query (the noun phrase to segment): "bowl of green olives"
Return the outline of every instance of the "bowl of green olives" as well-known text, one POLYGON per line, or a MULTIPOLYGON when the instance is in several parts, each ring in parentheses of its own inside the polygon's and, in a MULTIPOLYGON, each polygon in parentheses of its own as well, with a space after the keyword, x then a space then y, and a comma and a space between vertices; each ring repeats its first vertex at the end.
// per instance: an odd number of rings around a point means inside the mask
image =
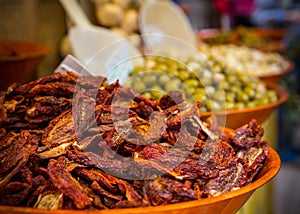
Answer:
POLYGON ((205 58, 185 57, 178 61, 171 57, 150 55, 145 57, 144 64, 134 67, 124 85, 133 89, 140 93, 147 98, 157 100, 162 96, 172 90, 179 90, 183 92, 186 101, 191 104, 200 101, 199 114, 205 119, 213 115, 217 117, 220 125, 233 129, 239 127, 254 118, 260 123, 264 121, 276 107, 285 102, 289 96, 288 92, 283 88, 271 82, 263 82, 257 77, 245 74, 228 69, 220 63, 212 58, 205 58))

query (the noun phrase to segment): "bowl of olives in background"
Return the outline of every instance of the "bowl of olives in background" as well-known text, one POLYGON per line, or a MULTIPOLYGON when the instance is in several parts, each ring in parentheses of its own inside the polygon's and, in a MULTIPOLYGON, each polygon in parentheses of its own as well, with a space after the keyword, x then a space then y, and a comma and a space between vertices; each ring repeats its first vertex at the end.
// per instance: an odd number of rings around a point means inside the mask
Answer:
POLYGON ((168 55, 145 55, 143 64, 134 67, 123 86, 132 88, 147 98, 158 99, 169 91, 176 90, 182 91, 187 101, 192 104, 200 100, 199 112, 204 120, 215 114, 220 125, 233 129, 239 127, 254 118, 261 124, 269 116, 276 107, 287 101, 289 94, 285 89, 271 82, 264 82, 257 77, 242 73, 228 68, 216 60, 211 56, 206 57, 188 56, 180 57, 180 60, 168 55))

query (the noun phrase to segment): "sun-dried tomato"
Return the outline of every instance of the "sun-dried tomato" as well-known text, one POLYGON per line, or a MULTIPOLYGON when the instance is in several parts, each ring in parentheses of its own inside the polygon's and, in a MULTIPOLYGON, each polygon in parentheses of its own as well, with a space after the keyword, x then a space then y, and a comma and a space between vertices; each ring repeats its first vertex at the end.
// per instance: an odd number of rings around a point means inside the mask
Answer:
MULTIPOLYGON (((78 182, 64 167, 59 161, 52 159, 51 158, 48 165, 49 175, 54 186, 59 189, 62 193, 71 198, 74 202, 77 208, 80 209, 86 208, 86 207, 91 205, 92 203, 86 192, 83 189, 78 182)), ((62 156, 59 158, 63 158, 62 156)))

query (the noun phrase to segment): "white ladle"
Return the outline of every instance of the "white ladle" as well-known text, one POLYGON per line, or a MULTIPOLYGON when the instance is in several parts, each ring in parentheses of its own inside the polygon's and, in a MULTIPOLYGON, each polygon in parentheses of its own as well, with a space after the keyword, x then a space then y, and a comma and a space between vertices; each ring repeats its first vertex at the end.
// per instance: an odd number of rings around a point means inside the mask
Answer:
MULTIPOLYGON (((141 56, 140 52, 125 38, 118 35, 103 27, 93 25, 88 18, 77 1, 78 0, 59 0, 72 22, 74 22, 75 26, 69 29, 69 36, 75 57, 85 65, 87 70, 93 75, 98 75, 107 76, 113 66, 122 65, 126 70, 131 69, 132 65, 129 59, 135 56, 141 56)), ((119 75, 115 74, 113 76, 119 75)))

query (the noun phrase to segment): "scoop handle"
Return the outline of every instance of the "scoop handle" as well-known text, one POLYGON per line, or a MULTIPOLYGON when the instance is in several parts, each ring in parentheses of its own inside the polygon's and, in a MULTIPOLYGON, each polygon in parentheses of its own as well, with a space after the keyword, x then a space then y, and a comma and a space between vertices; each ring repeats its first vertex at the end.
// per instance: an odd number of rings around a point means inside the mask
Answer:
POLYGON ((92 26, 91 22, 90 21, 85 13, 79 4, 77 0, 59 0, 62 6, 69 17, 77 26, 92 26))

